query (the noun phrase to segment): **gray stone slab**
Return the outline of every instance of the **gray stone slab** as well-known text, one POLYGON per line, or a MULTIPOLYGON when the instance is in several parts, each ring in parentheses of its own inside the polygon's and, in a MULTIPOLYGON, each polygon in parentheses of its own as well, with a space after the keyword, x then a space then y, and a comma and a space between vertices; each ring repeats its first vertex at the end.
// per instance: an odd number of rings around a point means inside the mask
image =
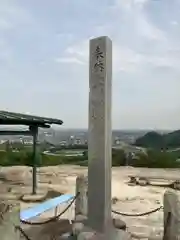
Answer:
POLYGON ((89 120, 88 143, 88 214, 89 226, 100 232, 109 227, 109 223, 111 222, 111 180, 112 152, 112 139, 111 116, 111 105, 112 83, 112 41, 107 37, 101 37, 90 40, 90 54, 89 85, 90 89, 89 96, 89 120))
POLYGON ((1 200, 0 203, 0 239, 3 240, 8 240, 12 239, 15 240, 19 240, 20 238, 20 232, 15 228, 20 226, 20 204, 17 202, 11 201, 7 201, 1 200))
POLYGON ((162 239, 167 240, 180 240, 180 193, 179 191, 171 190, 167 190, 164 195, 164 238, 162 239))

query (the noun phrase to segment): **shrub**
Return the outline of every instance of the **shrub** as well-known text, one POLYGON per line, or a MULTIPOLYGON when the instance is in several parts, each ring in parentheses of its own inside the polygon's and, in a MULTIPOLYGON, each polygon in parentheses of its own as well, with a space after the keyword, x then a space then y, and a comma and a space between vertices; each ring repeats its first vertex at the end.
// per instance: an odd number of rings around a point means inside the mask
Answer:
POLYGON ((126 163, 126 157, 125 152, 121 149, 112 149, 112 166, 124 166, 126 163))
POLYGON ((179 167, 179 163, 177 162, 177 158, 175 154, 170 152, 165 151, 149 150, 148 149, 147 154, 143 154, 143 153, 137 155, 137 159, 134 161, 133 166, 138 167, 159 168, 174 168, 179 167))
MULTIPOLYGON (((163 168, 175 168, 180 166, 180 164, 177 160, 180 156, 180 151, 175 152, 171 152, 156 150, 147 150, 147 154, 141 153, 136 154, 136 158, 131 159, 131 165, 135 167, 163 168)), ((63 164, 76 164, 82 166, 87 166, 88 164, 87 155, 87 151, 85 150, 83 155, 81 156, 50 155, 44 154, 37 150, 36 160, 37 166, 51 166, 63 164)), ((0 151, 0 165, 3 166, 24 165, 31 166, 33 165, 32 153, 32 149, 26 149, 24 148, 18 152, 14 152, 10 149, 8 149, 8 152, 0 151)), ((112 166, 124 166, 128 160, 126 155, 124 151, 120 149, 112 149, 112 166)))

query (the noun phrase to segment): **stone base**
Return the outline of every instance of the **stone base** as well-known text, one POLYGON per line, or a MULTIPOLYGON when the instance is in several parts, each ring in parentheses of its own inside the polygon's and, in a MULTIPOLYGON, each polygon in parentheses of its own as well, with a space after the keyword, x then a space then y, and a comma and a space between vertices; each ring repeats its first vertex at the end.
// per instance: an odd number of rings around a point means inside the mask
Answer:
MULTIPOLYGON (((80 215, 76 215, 75 220, 73 222, 73 226, 78 229, 79 227, 80 229, 80 226, 88 225, 87 216, 86 216, 79 214, 80 215)), ((120 229, 126 231, 126 223, 120 219, 118 218, 112 218, 112 223, 113 225, 116 229, 120 229)))
POLYGON ((29 194, 27 193, 21 196, 20 200, 24 202, 30 203, 33 202, 37 203, 38 202, 42 202, 46 200, 47 199, 46 195, 47 197, 47 191, 38 191, 37 193, 33 195, 32 193, 29 194))
POLYGON ((126 232, 125 231, 113 228, 112 229, 111 231, 106 232, 102 233, 96 232, 90 228, 86 227, 85 226, 83 230, 82 228, 82 232, 80 232, 77 236, 77 240, 130 240, 131 238, 131 236, 126 232))
MULTIPOLYGON (((131 236, 126 231, 122 229, 117 229, 121 227, 122 224, 117 221, 117 219, 113 219, 112 223, 113 223, 112 227, 106 232, 100 233, 93 230, 92 228, 88 227, 88 222, 86 217, 79 214, 73 224, 72 231, 74 238, 75 239, 80 240, 119 240, 117 239, 124 240, 130 240, 131 238, 131 236), (120 223, 120 227, 119 225, 120 223)), ((125 227, 124 225, 123 223, 123 227, 125 227)), ((73 238, 69 238, 72 239, 73 239, 73 238)))
MULTIPOLYGON (((95 232, 92 228, 88 227, 88 221, 87 216, 81 215, 77 215, 74 221, 73 220, 72 233, 73 237, 74 235, 74 239, 80 240, 100 240, 98 239, 107 240, 114 240, 118 239, 123 240, 127 240, 131 239, 131 236, 125 231, 126 229, 126 223, 119 219, 112 219, 112 228, 111 226, 109 231, 103 233, 99 233, 95 232)), ((69 238, 72 239, 73 239, 73 238, 69 238)))

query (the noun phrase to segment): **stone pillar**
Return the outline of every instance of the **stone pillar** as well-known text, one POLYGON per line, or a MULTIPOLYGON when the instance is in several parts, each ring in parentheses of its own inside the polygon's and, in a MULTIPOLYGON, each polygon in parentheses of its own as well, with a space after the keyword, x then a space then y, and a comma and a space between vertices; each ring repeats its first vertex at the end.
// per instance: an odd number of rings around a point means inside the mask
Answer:
POLYGON ((167 190, 164 195, 164 236, 163 240, 180 240, 180 193, 179 191, 171 190, 167 190))
POLYGON ((107 37, 101 37, 90 40, 90 58, 89 81, 89 119, 88 142, 88 216, 89 226, 95 230, 101 232, 109 227, 111 221, 111 178, 112 156, 112 139, 111 116, 111 105, 112 83, 112 41, 107 37))
POLYGON ((77 198, 75 202, 75 218, 76 220, 76 216, 79 215, 87 216, 87 195, 88 185, 88 181, 87 176, 81 175, 76 178, 76 195, 79 191, 79 196, 77 198))
MULTIPOLYGON (((112 143, 111 114, 112 69, 112 45, 111 40, 107 37, 99 37, 90 41, 90 50, 89 89, 90 87, 89 96, 89 118, 88 141, 88 217, 87 221, 83 221, 82 214, 75 222, 73 226, 73 233, 78 240, 119 240, 117 239, 125 240, 129 240, 131 239, 129 234, 123 230, 115 228, 117 221, 112 219, 111 214, 111 183, 112 151, 112 143)), ((85 206, 84 202, 82 206, 85 206)))
POLYGON ((0 239, 3 240, 11 240, 11 239, 15 240, 19 240, 20 238, 20 233, 16 228, 16 226, 20 226, 20 207, 19 203, 7 201, 0 200, 0 239))

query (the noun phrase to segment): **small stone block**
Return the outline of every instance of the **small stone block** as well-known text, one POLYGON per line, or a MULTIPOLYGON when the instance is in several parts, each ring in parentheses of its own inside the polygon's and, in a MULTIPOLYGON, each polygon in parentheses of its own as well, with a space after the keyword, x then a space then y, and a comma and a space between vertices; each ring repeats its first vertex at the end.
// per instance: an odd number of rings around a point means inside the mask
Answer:
POLYGON ((130 177, 130 179, 129 183, 137 183, 136 177, 130 177))
POLYGON ((18 227, 20 224, 19 214, 20 212, 20 205, 18 202, 10 201, 5 201, 1 200, 0 203, 0 212, 1 216, 0 225, 0 239, 3 240, 10 240, 8 239, 19 240, 20 238, 20 233, 16 230, 16 226, 18 227))
POLYGON ((87 220, 87 216, 79 214, 80 215, 76 215, 75 220, 75 222, 83 222, 87 220))
POLYGON ((80 231, 81 233, 84 227, 84 224, 80 222, 75 222, 74 224, 73 222, 72 231, 73 235, 75 235, 75 236, 79 234, 80 234, 80 231))
POLYGON ((145 186, 149 184, 149 183, 148 179, 141 177, 143 178, 139 178, 138 183, 140 186, 145 186))
POLYGON ((113 203, 111 204, 116 204, 119 200, 117 197, 113 197, 111 201, 113 203))
POLYGON ((176 240, 180 239, 180 229, 179 225, 180 219, 180 207, 179 209, 180 203, 180 192, 175 190, 170 190, 170 189, 166 191, 164 195, 164 229, 166 229, 164 236, 164 240, 176 240))
POLYGON ((178 180, 176 180, 173 185, 174 189, 179 190, 180 190, 180 181, 178 180))
POLYGON ((130 186, 134 186, 138 185, 138 181, 137 181, 136 177, 131 176, 129 181, 128 182, 129 187, 130 186))
POLYGON ((78 236, 77 240, 95 240, 96 239, 95 236, 95 232, 81 232, 78 236))
POLYGON ((110 240, 132 240, 132 239, 131 235, 127 232, 124 231, 120 229, 116 229, 110 240))
POLYGON ((126 229, 126 223, 120 219, 116 218, 113 219, 113 224, 115 228, 120 229, 125 231, 126 229))

